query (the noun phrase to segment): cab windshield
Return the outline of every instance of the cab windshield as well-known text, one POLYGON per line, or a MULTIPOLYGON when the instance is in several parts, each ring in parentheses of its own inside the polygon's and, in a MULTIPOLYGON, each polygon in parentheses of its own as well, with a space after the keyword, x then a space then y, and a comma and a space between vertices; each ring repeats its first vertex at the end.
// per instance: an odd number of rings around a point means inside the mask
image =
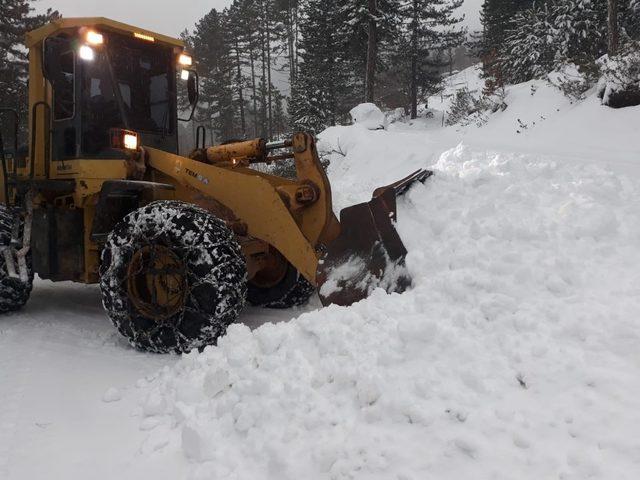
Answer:
POLYGON ((108 133, 111 128, 127 128, 142 133, 166 136, 174 133, 175 124, 173 101, 175 97, 175 78, 172 50, 135 39, 117 35, 113 35, 104 49, 97 52, 93 61, 83 62, 83 91, 82 98, 83 152, 90 154, 97 154, 109 148, 108 141, 108 133))

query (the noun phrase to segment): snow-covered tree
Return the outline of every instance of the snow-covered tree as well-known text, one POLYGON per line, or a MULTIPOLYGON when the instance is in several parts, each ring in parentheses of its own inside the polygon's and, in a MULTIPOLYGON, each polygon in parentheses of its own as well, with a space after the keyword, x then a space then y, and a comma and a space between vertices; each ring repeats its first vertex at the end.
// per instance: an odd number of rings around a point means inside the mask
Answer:
POLYGON ((508 32, 496 63, 505 80, 511 83, 518 83, 546 75, 552 68, 555 56, 549 33, 553 30, 552 19, 548 6, 544 5, 540 8, 528 9, 515 15, 512 20, 512 26, 508 32))
POLYGON ((554 0, 521 12, 514 16, 496 60, 496 64, 506 82, 515 83, 543 77, 554 68, 562 64, 569 63, 584 65, 592 62, 606 52, 607 40, 606 36, 607 14, 606 2, 599 0, 554 0))
POLYGON ((27 86, 28 74, 28 64, 27 51, 24 45, 24 37, 25 33, 58 16, 58 13, 50 10, 45 15, 33 15, 32 1, 24 0, 1 0, 0 5, 0 106, 13 108, 19 112, 23 125, 26 121, 28 98, 27 86))
POLYGON ((507 30, 511 27, 513 18, 518 12, 528 9, 534 5, 534 0, 484 0, 481 10, 482 36, 479 42, 479 52, 481 57, 488 58, 493 57, 496 50, 500 49, 504 42, 507 30))

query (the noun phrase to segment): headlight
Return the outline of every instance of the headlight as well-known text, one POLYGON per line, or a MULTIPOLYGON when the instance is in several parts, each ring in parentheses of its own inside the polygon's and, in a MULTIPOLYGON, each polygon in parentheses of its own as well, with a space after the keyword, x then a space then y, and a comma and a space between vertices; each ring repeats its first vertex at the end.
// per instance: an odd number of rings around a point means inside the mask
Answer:
POLYGON ((118 150, 129 150, 136 151, 139 146, 139 136, 137 132, 118 128, 111 128, 109 131, 111 148, 118 150))

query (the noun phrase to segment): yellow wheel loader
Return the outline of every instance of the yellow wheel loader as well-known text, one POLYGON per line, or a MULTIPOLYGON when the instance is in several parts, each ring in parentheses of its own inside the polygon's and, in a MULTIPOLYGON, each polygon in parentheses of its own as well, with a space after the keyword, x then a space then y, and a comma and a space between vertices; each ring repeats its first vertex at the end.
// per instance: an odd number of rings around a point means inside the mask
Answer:
POLYGON ((178 122, 191 120, 198 98, 198 76, 182 41, 104 18, 69 18, 57 20, 26 35, 29 52, 29 117, 28 148, 22 150, 17 143, 17 113, 0 109, 4 134, 0 139, 2 165, 0 219, 0 312, 14 311, 27 303, 35 272, 42 279, 100 284, 104 308, 117 329, 136 347, 155 352, 184 352, 213 343, 238 316, 246 303, 280 309, 301 304, 317 291, 324 304, 348 305, 366 297, 374 287, 402 293, 411 283, 404 266, 406 251, 393 226, 396 196, 417 181, 423 181, 432 173, 421 170, 396 183, 375 191, 371 201, 342 210, 340 222, 333 213, 330 184, 320 163, 313 136, 300 132, 287 139, 269 143, 260 138, 214 146, 204 144, 202 134, 194 151, 179 152, 178 122), (294 161, 297 177, 290 179, 263 173, 254 165, 294 161), (184 91, 190 108, 178 109, 178 89, 184 91), (181 110, 188 110, 185 119, 178 118, 181 110))

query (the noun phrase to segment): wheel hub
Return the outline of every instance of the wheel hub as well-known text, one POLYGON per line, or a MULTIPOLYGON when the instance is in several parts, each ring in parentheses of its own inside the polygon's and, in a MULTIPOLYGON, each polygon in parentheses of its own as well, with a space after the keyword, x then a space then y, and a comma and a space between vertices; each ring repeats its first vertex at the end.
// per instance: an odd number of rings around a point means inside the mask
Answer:
POLYGON ((130 261, 127 274, 128 292, 129 297, 136 308, 143 315, 158 322, 169 319, 184 308, 187 291, 187 278, 185 266, 181 259, 170 249, 161 245, 149 245, 137 250, 130 261))
POLYGON ((288 268, 288 264, 284 257, 278 252, 272 251, 263 257, 261 267, 250 280, 252 284, 260 288, 266 289, 271 288, 279 284, 283 280, 287 273, 288 268))

